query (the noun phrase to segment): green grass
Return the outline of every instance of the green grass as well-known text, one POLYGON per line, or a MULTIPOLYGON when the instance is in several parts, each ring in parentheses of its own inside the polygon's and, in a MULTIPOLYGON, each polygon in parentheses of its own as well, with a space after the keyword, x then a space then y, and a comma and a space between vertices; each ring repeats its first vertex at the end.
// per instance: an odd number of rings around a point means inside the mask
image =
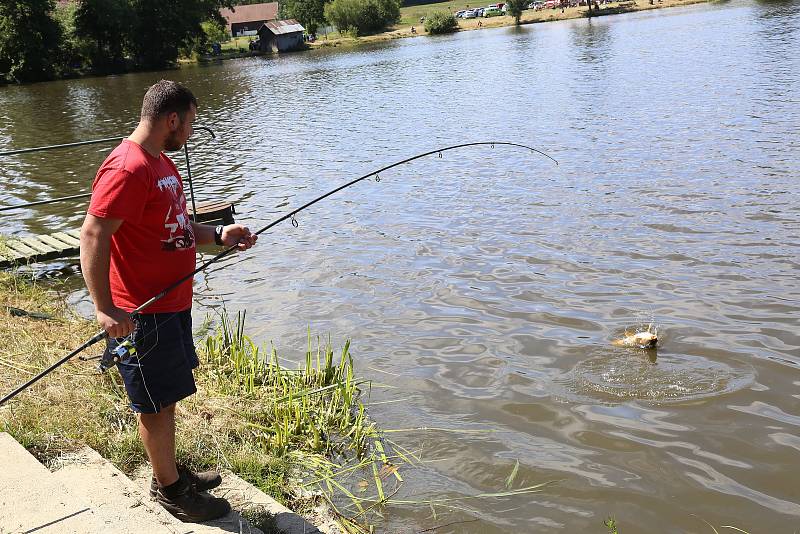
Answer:
POLYGON ((229 41, 221 43, 221 48, 223 53, 228 52, 249 52, 249 43, 255 40, 258 36, 247 36, 245 37, 241 37, 231 38, 229 41))

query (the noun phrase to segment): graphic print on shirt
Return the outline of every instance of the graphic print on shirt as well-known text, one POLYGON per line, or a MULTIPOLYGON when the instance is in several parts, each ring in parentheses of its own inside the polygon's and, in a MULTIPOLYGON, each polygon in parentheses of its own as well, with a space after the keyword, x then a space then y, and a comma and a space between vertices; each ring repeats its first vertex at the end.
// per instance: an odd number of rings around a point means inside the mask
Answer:
POLYGON ((173 174, 159 179, 157 183, 158 190, 170 194, 170 207, 166 215, 164 223, 165 228, 169 231, 169 237, 166 239, 162 239, 162 250, 169 251, 192 248, 194 245, 194 238, 191 224, 184 209, 185 203, 185 196, 182 191, 178 180, 173 174))

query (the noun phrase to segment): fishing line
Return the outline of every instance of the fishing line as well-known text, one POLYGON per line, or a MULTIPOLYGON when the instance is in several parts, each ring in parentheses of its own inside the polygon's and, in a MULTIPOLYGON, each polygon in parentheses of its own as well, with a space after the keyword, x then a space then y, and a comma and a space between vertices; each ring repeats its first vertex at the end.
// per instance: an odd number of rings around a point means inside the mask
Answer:
MULTIPOLYGON (((486 141, 457 144, 433 150, 404 159, 363 175, 344 184, 316 198, 289 212, 253 233, 258 236, 289 218, 294 226, 298 228, 299 224, 294 215, 342 190, 371 177, 379 177, 380 173, 421 158, 435 154, 441 159, 444 152, 466 147, 490 145, 493 149, 496 145, 520 148, 539 154, 549 159, 558 165, 558 161, 549 155, 542 151, 520 143, 497 141, 486 141)), ((108 337, 107 333, 103 330, 95 335, 53 364, 20 386, 0 400, 0 405, 5 403, 72 358, 91 346, 108 337)), ((238 243, 227 248, 213 257, 191 272, 174 282, 129 313, 129 317, 133 318, 143 310, 162 298, 171 291, 221 259, 238 250, 238 243)))

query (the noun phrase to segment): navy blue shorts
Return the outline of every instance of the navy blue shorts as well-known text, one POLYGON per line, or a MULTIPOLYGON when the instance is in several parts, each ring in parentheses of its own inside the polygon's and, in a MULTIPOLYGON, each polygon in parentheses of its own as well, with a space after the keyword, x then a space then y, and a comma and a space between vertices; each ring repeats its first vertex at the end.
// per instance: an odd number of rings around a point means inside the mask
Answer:
MULTIPOLYGON (((191 310, 174 313, 140 314, 134 320, 135 330, 127 339, 132 339, 137 351, 136 355, 121 362, 117 366, 122 377, 133 411, 140 413, 158 413, 162 409, 195 393, 196 387, 192 370, 199 365, 192 337, 192 325, 191 310)), ((108 340, 106 351, 113 350, 124 338, 108 340)))

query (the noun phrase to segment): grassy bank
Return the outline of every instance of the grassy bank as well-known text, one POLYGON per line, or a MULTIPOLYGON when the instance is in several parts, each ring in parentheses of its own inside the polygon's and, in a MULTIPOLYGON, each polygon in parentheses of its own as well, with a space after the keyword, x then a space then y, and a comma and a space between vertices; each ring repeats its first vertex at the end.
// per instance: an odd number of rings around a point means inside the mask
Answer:
MULTIPOLYGON (((245 336, 243 315, 232 319, 222 315, 215 330, 196 342, 202 366, 196 371, 198 393, 178 405, 178 459, 197 468, 227 468, 300 513, 311 508, 318 499, 334 499, 339 470, 356 468, 383 470, 392 463, 382 450, 377 450, 378 431, 367 419, 347 342, 337 356, 329 344, 310 343, 301 369, 285 369, 275 349, 266 350, 245 336), (300 497, 301 477, 316 480, 305 489, 323 489, 314 497, 300 497)), ((0 408, 0 430, 8 432, 46 464, 87 444, 130 475, 147 460, 138 436, 136 418, 131 411, 117 371, 97 375, 94 364, 75 358, 0 408)), ((75 315, 53 287, 44 287, 18 276, 0 272, 0 389, 4 395, 96 333, 96 325, 75 315), (21 314, 20 309, 46 315, 48 319, 21 314)), ((362 532, 366 528, 340 517, 349 532, 362 532)), ((382 480, 377 476, 370 484, 382 490, 382 480)), ((87 355, 100 353, 100 343, 87 355)))

